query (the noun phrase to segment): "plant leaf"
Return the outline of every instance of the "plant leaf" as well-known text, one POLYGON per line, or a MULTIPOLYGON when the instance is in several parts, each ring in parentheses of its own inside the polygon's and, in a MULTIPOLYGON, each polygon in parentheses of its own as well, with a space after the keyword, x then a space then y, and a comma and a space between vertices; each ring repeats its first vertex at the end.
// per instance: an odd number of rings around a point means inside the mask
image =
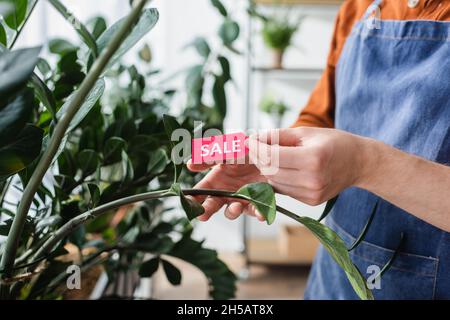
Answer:
POLYGON ((174 164, 174 172, 175 170, 174 178, 174 182, 177 182, 180 175, 182 171, 183 165, 183 163, 177 164, 175 163, 174 159, 176 159, 175 155, 172 152, 175 146, 175 144, 172 140, 172 133, 176 130, 181 128, 181 126, 174 117, 168 115, 164 115, 163 117, 163 121, 166 134, 169 140, 171 147, 171 149, 170 158, 174 164))
POLYGON ((77 47, 71 43, 64 39, 58 39, 52 39, 49 43, 49 51, 54 54, 58 54, 58 55, 62 56, 68 53, 69 52, 78 50, 77 49, 77 47))
MULTIPOLYGON (((159 18, 159 14, 157 10, 153 8, 144 10, 139 20, 130 34, 122 44, 121 46, 116 52, 108 65, 110 67, 118 62, 125 53, 126 53, 144 37, 156 24, 159 18)), ((113 25, 100 36, 97 41, 97 47, 101 53, 107 46, 111 40, 123 24, 126 18, 123 18, 117 22, 113 25)))
POLYGON ((0 148, 0 181, 4 180, 9 176, 22 170, 34 161, 39 155, 41 150, 43 135, 43 130, 35 126, 27 124, 11 144, 1 147, 0 148))
MULTIPOLYGON (((105 87, 105 83, 104 79, 99 79, 96 83, 86 99, 76 114, 73 118, 66 132, 68 133, 75 129, 78 125, 86 116, 94 106, 103 94, 105 87)), ((58 112, 57 114, 57 118, 60 119, 64 116, 69 106, 71 101, 76 93, 76 92, 70 96, 58 112)))
POLYGON ((41 101, 44 106, 51 114, 54 119, 56 118, 56 104, 55 99, 52 92, 42 80, 34 73, 33 73, 31 77, 31 84, 33 87, 35 91, 36 97, 41 101))
POLYGON ((125 140, 119 137, 110 137, 106 142, 103 151, 103 164, 105 165, 109 165, 121 161, 122 157, 122 151, 126 149, 127 144, 125 140))
POLYGON ((328 216, 328 215, 331 211, 337 201, 339 197, 339 195, 337 195, 337 196, 333 198, 328 201, 322 214, 319 218, 318 221, 320 222, 328 216))
POLYGON ((91 50, 95 57, 99 56, 98 55, 98 50, 96 42, 93 36, 88 30, 67 8, 58 0, 48 0, 53 6, 73 27, 80 37, 84 42, 91 50))
POLYGON ((14 30, 17 30, 20 26, 24 20, 27 12, 28 0, 16 0, 11 2, 14 6, 13 10, 4 18, 4 20, 8 27, 9 27, 14 30))
POLYGON ((160 261, 160 259, 159 257, 155 257, 142 263, 141 267, 140 265, 139 273, 140 277, 145 278, 151 277, 158 269, 160 261))
POLYGON ((351 251, 355 249, 364 239, 367 233, 372 222, 378 207, 379 203, 378 201, 377 201, 370 215, 368 220, 363 228, 363 229, 360 234, 355 240, 348 250, 349 251, 351 251))
POLYGON ((96 184, 92 183, 87 183, 87 189, 89 196, 88 203, 90 207, 91 208, 95 208, 93 207, 97 206, 100 201, 100 189, 96 184))
POLYGON ((0 44, 1 44, 6 47, 7 45, 7 35, 5 30, 2 24, 0 22, 0 44))
POLYGON ((212 91, 216 109, 222 118, 223 120, 226 116, 227 112, 227 99, 225 89, 225 83, 222 77, 216 76, 212 91))
POLYGON ((210 55, 211 51, 210 47, 208 43, 204 37, 198 37, 194 40, 193 45, 198 53, 204 58, 206 59, 210 55))
POLYGON ((148 174, 153 175, 158 175, 164 172, 165 168, 166 168, 169 161, 166 151, 164 149, 160 148, 153 153, 152 154, 148 164, 148 174))
POLYGON ((271 185, 267 183, 252 183, 244 186, 237 191, 235 195, 243 196, 255 206, 259 213, 263 215, 268 225, 272 224, 274 222, 276 215, 276 205, 275 194, 273 189, 271 185))
POLYGON ((90 175, 96 171, 100 163, 99 155, 98 155, 96 151, 87 149, 88 150, 82 150, 77 156, 77 163, 78 169, 79 167, 82 172, 84 178, 90 175))
POLYGON ((224 44, 224 45, 229 46, 239 37, 240 32, 240 28, 237 22, 234 21, 230 19, 226 19, 219 29, 219 35, 222 40, 224 44))
POLYGON ((161 259, 164 271, 169 282, 173 285, 180 285, 181 283, 182 276, 180 270, 167 260, 161 259))
POLYGON ((228 15, 227 9, 225 7, 220 0, 211 0, 212 5, 217 9, 222 16, 227 17, 228 15))
POLYGON ((203 206, 196 201, 186 197, 182 192, 180 184, 176 183, 177 184, 173 184, 170 190, 171 193, 180 197, 180 201, 181 205, 190 221, 196 218, 205 212, 203 206))
POLYGON ((0 104, 8 97, 9 97, 26 84, 30 78, 39 58, 39 55, 41 48, 37 46, 36 48, 24 49, 12 51, 5 51, 0 54, 0 104))
POLYGON ((330 228, 309 217, 298 217, 294 219, 301 223, 311 231, 320 241, 325 248, 336 262, 345 272, 353 288, 359 297, 364 300, 374 300, 373 296, 370 290, 367 288, 366 281, 358 269, 353 263, 350 257, 345 244, 341 238, 330 228))

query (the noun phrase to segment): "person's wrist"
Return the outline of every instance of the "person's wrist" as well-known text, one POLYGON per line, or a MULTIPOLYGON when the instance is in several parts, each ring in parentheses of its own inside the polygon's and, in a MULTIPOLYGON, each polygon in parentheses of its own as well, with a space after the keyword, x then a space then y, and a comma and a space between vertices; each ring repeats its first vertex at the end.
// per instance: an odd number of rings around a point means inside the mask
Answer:
POLYGON ((385 149, 383 152, 385 145, 381 142, 368 138, 362 137, 357 136, 356 164, 355 165, 356 171, 356 175, 354 183, 354 186, 369 190, 374 183, 375 185, 378 175, 379 177, 379 171, 382 166, 384 157, 383 155, 386 151, 385 149))

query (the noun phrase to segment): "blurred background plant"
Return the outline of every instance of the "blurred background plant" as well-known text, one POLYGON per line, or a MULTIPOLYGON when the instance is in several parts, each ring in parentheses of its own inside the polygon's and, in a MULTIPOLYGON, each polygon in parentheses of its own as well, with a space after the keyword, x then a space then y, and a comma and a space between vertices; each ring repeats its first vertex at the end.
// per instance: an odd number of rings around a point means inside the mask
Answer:
MULTIPOLYGON (((254 0, 249 0, 250 2, 248 13, 252 16, 261 20, 263 27, 261 32, 265 45, 273 51, 273 68, 278 69, 283 69, 283 59, 286 51, 292 44, 292 40, 294 35, 299 29, 304 17, 300 15, 293 17, 293 11, 291 7, 286 10, 276 10, 276 9, 269 13, 264 12, 258 8, 254 0)), ((283 4, 283 0, 273 0, 272 4, 277 6, 283 4)))
POLYGON ((290 110, 289 106, 283 101, 276 98, 274 94, 266 94, 263 98, 260 103, 260 110, 268 115, 273 119, 275 128, 282 128, 283 118, 286 112, 290 110))
MULTIPOLYGON (((187 261, 200 269, 208 280, 211 298, 226 299, 234 297, 236 277, 219 258, 216 251, 205 248, 202 242, 191 239, 192 228, 187 219, 174 216, 166 202, 159 200, 148 201, 114 210, 78 228, 44 259, 33 260, 35 254, 57 229, 76 216, 95 207, 134 194, 167 188, 173 183, 174 173, 168 156, 171 146, 164 129, 163 114, 172 112, 172 98, 178 94, 186 96, 186 101, 178 118, 184 127, 192 131, 194 119, 204 121, 207 127, 221 128, 227 111, 226 86, 231 79, 227 54, 237 52, 233 45, 239 35, 239 27, 219 0, 211 0, 212 5, 219 11, 224 21, 218 32, 221 48, 212 49, 205 38, 196 38, 192 44, 199 54, 201 62, 187 69, 185 87, 173 89, 167 86, 164 81, 153 81, 159 71, 151 68, 151 46, 145 45, 138 55, 148 66, 148 70, 138 70, 137 66, 121 64, 121 57, 152 29, 159 17, 156 9, 143 9, 131 32, 111 56, 101 77, 95 81, 67 129, 49 170, 39 185, 24 223, 13 265, 2 264, 2 298, 53 299, 66 297, 67 266, 77 263, 85 273, 94 272, 96 280, 101 272, 107 274, 100 296, 131 298, 141 278, 151 277, 160 265, 172 285, 181 283, 181 272, 164 257, 170 256, 187 261), (214 105, 206 106, 203 99, 209 81, 214 105)), ((1 55, 0 60, 0 236, 17 235, 12 225, 17 216, 19 201, 36 172, 38 163, 45 155, 57 127, 91 74, 98 69, 99 54, 107 51, 126 21, 125 17, 108 28, 105 19, 98 17, 83 24, 58 0, 50 0, 51 4, 72 24, 82 40, 81 45, 62 39, 54 39, 47 45, 52 56, 49 60, 39 58, 40 48, 11 51, 38 1, 31 0, 1 0, 0 5, 4 19, 0 24, 1 55)), ((184 170, 177 182, 191 184, 199 178, 184 170)), ((8 245, 3 240, 1 254, 4 261, 8 245)))

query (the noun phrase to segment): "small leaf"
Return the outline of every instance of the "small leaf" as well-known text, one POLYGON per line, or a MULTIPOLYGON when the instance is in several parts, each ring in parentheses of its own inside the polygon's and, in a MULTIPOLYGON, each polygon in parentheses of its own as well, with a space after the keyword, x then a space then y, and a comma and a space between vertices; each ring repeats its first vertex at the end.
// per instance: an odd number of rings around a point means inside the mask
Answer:
POLYGON ((240 28, 238 24, 234 21, 229 19, 227 19, 221 26, 219 30, 219 35, 221 38, 224 44, 228 46, 232 44, 239 36, 240 32, 240 28))
POLYGON ((145 44, 143 48, 139 51, 139 56, 141 60, 147 63, 151 63, 152 59, 152 52, 148 44, 145 44))
POLYGON ((49 51, 54 54, 57 54, 62 56, 69 52, 78 50, 77 49, 77 47, 71 43, 66 40, 62 39, 54 39, 49 42, 49 51))
POLYGON ((159 257, 155 257, 142 263, 141 267, 140 265, 139 273, 140 277, 145 278, 151 277, 158 269, 160 261, 159 257))
POLYGON ((220 0, 211 0, 212 5, 217 9, 222 16, 227 17, 228 15, 228 13, 225 7, 220 0))
POLYGON ((7 35, 5 30, 2 24, 0 22, 0 44, 1 44, 6 47, 7 45, 7 35))
POLYGON ((161 148, 152 153, 150 160, 148 164, 148 170, 147 170, 150 175, 158 175, 164 172, 165 168, 166 168, 169 161, 168 157, 165 150, 161 148))
POLYGON ((89 196, 88 202, 90 207, 93 208, 100 202, 100 189, 96 184, 92 183, 87 183, 87 187, 89 196))
POLYGON ((202 37, 198 37, 194 40, 193 45, 197 51, 202 57, 206 59, 210 55, 211 51, 210 47, 208 43, 205 38, 202 37))
POLYGON ((122 151, 121 158, 122 156, 122 163, 123 181, 128 182, 132 181, 134 178, 134 171, 132 163, 127 154, 125 151, 122 151))
POLYGON ((180 184, 177 183, 171 186, 170 192, 173 192, 171 193, 180 197, 180 202, 189 220, 192 220, 196 218, 204 213, 204 209, 203 206, 196 201, 186 197, 182 192, 180 184))
POLYGON ((227 81, 231 80, 231 72, 229 60, 223 56, 219 56, 218 59, 222 69, 222 77, 224 82, 229 82, 227 81))
POLYGON ((97 17, 90 19, 87 24, 90 27, 92 36, 97 40, 103 33, 107 28, 106 20, 102 17, 97 17))
MULTIPOLYGON (((175 144, 172 140, 172 133, 176 130, 180 128, 181 128, 181 126, 174 117, 168 115, 164 115, 163 117, 163 121, 166 134, 170 142, 171 148, 171 159, 173 163, 175 158, 172 152, 175 146, 175 144)), ((183 163, 177 164, 174 163, 174 170, 175 172, 174 177, 174 181, 177 182, 180 175, 183 167, 183 163)))
POLYGON ((56 104, 55 99, 52 92, 42 80, 35 74, 33 74, 31 78, 31 84, 35 91, 36 96, 38 99, 51 114, 53 118, 56 118, 56 104))
POLYGON ((271 185, 267 183, 252 183, 244 186, 237 191, 235 195, 243 196, 255 206, 259 213, 263 215, 266 221, 269 225, 273 223, 275 219, 276 215, 276 205, 275 194, 271 185))
POLYGON ((182 277, 181 273, 178 268, 173 265, 173 264, 166 260, 161 259, 166 276, 169 282, 173 285, 180 285, 182 277))
POLYGON ((88 150, 82 150, 77 156, 77 163, 78 169, 79 167, 82 172, 84 178, 90 175, 96 171, 100 163, 99 155, 95 152, 97 151, 86 149, 88 150))
POLYGON ((212 91, 216 109, 222 118, 223 120, 226 116, 227 112, 227 99, 225 89, 225 83, 222 77, 220 77, 216 76, 212 91))
POLYGON ((122 157, 122 151, 125 150, 127 144, 126 141, 121 138, 117 137, 110 137, 106 142, 103 151, 103 164, 105 165, 109 165, 121 161, 122 157))

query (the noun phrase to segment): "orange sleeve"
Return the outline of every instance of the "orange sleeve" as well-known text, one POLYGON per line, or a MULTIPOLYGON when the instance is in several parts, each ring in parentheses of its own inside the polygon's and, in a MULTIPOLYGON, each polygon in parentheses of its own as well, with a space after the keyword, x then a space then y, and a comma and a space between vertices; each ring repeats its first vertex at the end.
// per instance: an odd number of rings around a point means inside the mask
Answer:
POLYGON ((292 127, 306 126, 313 127, 326 127, 330 128, 334 127, 335 104, 336 100, 335 95, 335 80, 336 68, 341 52, 346 40, 352 29, 355 22, 359 20, 371 3, 371 0, 348 0, 342 6, 336 19, 334 32, 328 57, 326 68, 320 80, 313 91, 305 107, 296 120, 292 127))

